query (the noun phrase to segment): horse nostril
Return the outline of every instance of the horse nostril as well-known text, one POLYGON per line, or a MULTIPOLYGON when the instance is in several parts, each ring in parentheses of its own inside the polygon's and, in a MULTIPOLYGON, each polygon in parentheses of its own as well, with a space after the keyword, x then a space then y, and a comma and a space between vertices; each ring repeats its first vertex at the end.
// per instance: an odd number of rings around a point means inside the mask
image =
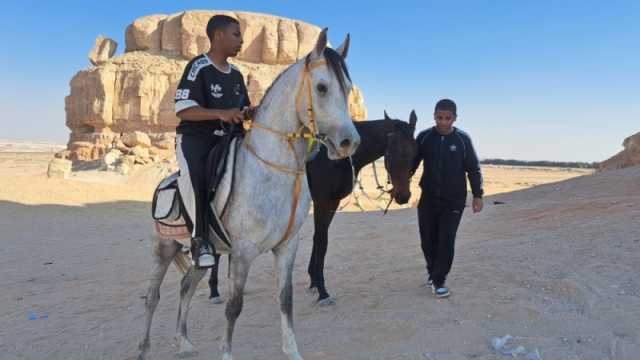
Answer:
POLYGON ((406 204, 409 200, 411 196, 411 194, 409 193, 396 193, 395 199, 396 197, 396 202, 401 205, 406 204))
POLYGON ((351 142, 351 140, 349 139, 345 139, 340 142, 340 147, 344 148, 348 148, 350 146, 351 142))

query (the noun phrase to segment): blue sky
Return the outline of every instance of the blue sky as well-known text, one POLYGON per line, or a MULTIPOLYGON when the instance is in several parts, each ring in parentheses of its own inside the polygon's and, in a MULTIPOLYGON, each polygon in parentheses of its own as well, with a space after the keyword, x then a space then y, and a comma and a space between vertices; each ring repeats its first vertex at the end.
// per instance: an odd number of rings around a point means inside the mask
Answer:
POLYGON ((219 9, 263 12, 301 20, 330 29, 330 39, 337 45, 349 31, 353 40, 348 62, 353 79, 363 90, 371 119, 381 118, 384 108, 393 116, 406 119, 412 108, 418 113, 420 130, 432 125, 433 106, 440 97, 455 99, 459 108, 458 126, 471 134, 482 158, 513 158, 527 160, 600 161, 619 151, 624 138, 640 130, 640 1, 547 0, 391 1, 382 3, 365 1, 162 1, 5 1, 0 4, 0 110, 0 139, 66 142, 68 134, 64 121, 64 98, 69 92, 68 82, 76 72, 89 66, 87 56, 97 35, 102 34, 119 42, 118 54, 124 50, 124 29, 139 16, 160 13, 169 14, 192 9, 219 9))

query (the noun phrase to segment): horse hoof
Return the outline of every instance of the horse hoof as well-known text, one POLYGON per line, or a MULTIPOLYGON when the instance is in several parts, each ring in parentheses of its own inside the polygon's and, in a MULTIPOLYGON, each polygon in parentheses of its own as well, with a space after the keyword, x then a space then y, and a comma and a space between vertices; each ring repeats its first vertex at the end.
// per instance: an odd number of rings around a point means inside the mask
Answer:
POLYGON ((210 298, 210 302, 213 304, 222 304, 224 302, 221 298, 220 296, 216 296, 218 297, 214 297, 210 298))
POLYGON ((147 353, 150 347, 148 342, 143 342, 139 344, 138 348, 140 352, 136 359, 139 360, 145 360, 146 356, 147 353))
POLYGON ((327 297, 329 298, 322 299, 317 301, 318 306, 331 306, 336 305, 336 301, 335 298, 331 297, 327 297))
POLYGON ((178 336, 177 338, 179 343, 179 351, 177 355, 178 358, 187 358, 196 356, 198 353, 195 349, 194 347, 186 338, 178 336))

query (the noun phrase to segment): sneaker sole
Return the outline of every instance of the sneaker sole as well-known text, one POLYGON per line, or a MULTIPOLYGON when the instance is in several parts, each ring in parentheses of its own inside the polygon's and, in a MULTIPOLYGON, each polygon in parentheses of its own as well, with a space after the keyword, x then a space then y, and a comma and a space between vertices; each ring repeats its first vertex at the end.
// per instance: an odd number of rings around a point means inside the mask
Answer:
POLYGON ((431 286, 432 293, 435 297, 440 298, 445 298, 450 296, 450 292, 448 291, 445 293, 441 294, 437 294, 435 286, 434 287, 432 283, 431 286))

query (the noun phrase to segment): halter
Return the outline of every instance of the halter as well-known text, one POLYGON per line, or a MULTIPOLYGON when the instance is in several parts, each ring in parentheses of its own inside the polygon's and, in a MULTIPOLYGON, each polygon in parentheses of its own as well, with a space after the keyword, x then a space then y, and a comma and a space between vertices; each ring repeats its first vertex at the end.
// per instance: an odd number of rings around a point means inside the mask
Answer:
POLYGON ((288 239, 293 226, 297 210, 301 188, 301 177, 306 174, 304 162, 299 159, 295 152, 294 145, 294 141, 304 140, 308 141, 307 154, 312 150, 315 141, 324 142, 317 129, 313 105, 311 71, 321 66, 326 66, 326 60, 320 60, 312 63, 306 63, 303 70, 302 79, 295 98, 296 115, 301 125, 296 131, 290 132, 285 132, 265 126, 250 120, 244 122, 243 125, 248 134, 254 129, 260 129, 286 140, 289 149, 293 154, 297 167, 293 169, 275 163, 265 159, 259 155, 246 139, 242 143, 248 151, 256 158, 269 167, 281 172, 295 176, 292 205, 287 227, 283 236, 274 248, 277 248, 288 239), (306 114, 310 125, 306 125, 300 118, 298 110, 300 108, 304 93, 306 92, 307 106, 306 114))
POLYGON ((256 122, 249 120, 244 122, 243 127, 249 132, 254 129, 260 129, 270 133, 287 141, 288 145, 296 160, 297 168, 291 169, 274 163, 263 158, 245 141, 243 143, 249 152, 262 162, 278 171, 294 175, 303 175, 305 172, 304 165, 296 155, 293 146, 294 141, 301 140, 307 140, 308 143, 307 152, 311 150, 315 141, 325 142, 320 136, 316 125, 314 108, 313 107, 312 90, 311 71, 321 66, 326 66, 326 60, 320 60, 312 63, 306 63, 303 72, 302 79, 297 92, 295 100, 295 104, 296 110, 300 108, 303 96, 306 92, 307 104, 307 108, 306 112, 309 124, 308 126, 300 119, 298 110, 296 113, 301 126, 295 131, 291 132, 285 132, 271 128, 256 122))

